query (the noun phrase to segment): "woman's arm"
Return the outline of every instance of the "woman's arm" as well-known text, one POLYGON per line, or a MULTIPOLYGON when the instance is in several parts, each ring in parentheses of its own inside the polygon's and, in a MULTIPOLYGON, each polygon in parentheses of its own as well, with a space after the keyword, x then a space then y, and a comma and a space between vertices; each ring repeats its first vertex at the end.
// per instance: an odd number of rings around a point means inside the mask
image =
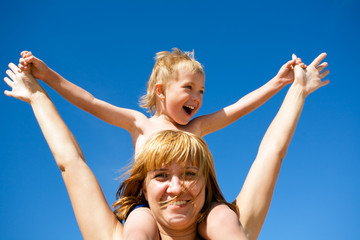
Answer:
POLYGON ((304 70, 298 66, 295 67, 295 78, 294 82, 290 88, 279 111, 266 132, 260 145, 257 156, 249 172, 241 191, 236 200, 236 203, 239 208, 240 214, 240 220, 249 239, 257 239, 263 224, 269 208, 282 161, 286 154, 288 147, 293 135, 303 107, 305 99, 310 93, 321 87, 326 85, 329 81, 320 81, 330 72, 327 70, 320 73, 327 65, 327 63, 319 64, 326 56, 326 54, 321 54, 304 70))
POLYGON ((110 208, 94 175, 85 162, 83 154, 76 140, 59 115, 55 107, 44 90, 34 78, 29 74, 24 72, 20 73, 18 68, 13 64, 8 64, 12 71, 8 70, 6 72, 11 79, 5 77, 5 82, 13 89, 10 91, 5 91, 5 94, 27 102, 31 105, 38 123, 60 169, 71 200, 75 215, 84 239, 122 239, 122 234, 123 228, 121 224, 117 219, 110 208))

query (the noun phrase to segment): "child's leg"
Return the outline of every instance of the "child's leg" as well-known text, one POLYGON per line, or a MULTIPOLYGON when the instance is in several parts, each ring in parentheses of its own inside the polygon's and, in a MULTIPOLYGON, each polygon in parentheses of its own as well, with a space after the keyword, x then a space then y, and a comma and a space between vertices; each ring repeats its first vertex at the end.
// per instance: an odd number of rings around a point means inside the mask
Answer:
POLYGON ((159 239, 159 233, 157 225, 155 220, 152 214, 150 209, 147 207, 140 207, 135 209, 130 213, 125 222, 124 227, 124 233, 123 238, 126 240, 150 240, 159 239))
POLYGON ((206 219, 203 223, 199 224, 198 229, 199 233, 204 239, 219 240, 227 239, 228 240, 242 240, 247 238, 239 220, 238 215, 225 204, 216 203, 212 203, 211 209, 206 219))

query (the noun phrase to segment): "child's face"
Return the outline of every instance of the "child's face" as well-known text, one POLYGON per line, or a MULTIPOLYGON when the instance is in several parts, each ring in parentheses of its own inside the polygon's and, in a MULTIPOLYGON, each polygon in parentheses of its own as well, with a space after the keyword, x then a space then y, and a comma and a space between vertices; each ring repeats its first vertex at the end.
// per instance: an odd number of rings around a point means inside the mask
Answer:
POLYGON ((189 70, 185 68, 178 69, 178 79, 169 83, 165 91, 165 110, 167 114, 172 120, 181 125, 186 125, 199 109, 202 104, 202 100, 205 87, 204 85, 205 83, 204 75, 198 73, 194 73, 189 70))

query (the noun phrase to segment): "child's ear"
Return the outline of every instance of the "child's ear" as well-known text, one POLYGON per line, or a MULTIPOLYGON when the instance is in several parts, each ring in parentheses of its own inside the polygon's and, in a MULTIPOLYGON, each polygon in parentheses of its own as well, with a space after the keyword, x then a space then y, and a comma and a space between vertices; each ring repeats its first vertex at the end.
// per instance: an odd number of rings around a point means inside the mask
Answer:
POLYGON ((165 98, 165 88, 163 84, 161 83, 159 83, 155 85, 155 94, 162 100, 166 99, 165 98))

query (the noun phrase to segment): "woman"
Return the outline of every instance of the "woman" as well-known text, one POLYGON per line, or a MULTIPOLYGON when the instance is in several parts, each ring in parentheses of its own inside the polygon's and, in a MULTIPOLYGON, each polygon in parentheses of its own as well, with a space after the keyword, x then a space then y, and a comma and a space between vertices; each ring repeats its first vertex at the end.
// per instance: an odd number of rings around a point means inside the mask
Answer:
MULTIPOLYGON (((187 163, 178 163, 166 157, 162 161, 151 166, 145 167, 132 171, 132 177, 138 173, 143 176, 133 178, 142 187, 132 190, 128 181, 120 190, 120 198, 117 203, 123 203, 116 211, 122 219, 136 203, 147 201, 158 225, 161 239, 198 239, 197 222, 206 217, 209 207, 217 208, 217 206, 209 206, 209 198, 214 199, 218 202, 224 201, 216 182, 215 173, 206 175, 205 168, 213 172, 212 159, 202 153, 198 158, 194 152, 190 151, 189 158, 183 158, 187 163)), ((5 94, 30 103, 44 135, 60 169, 71 200, 78 223, 84 239, 123 239, 124 228, 110 208, 95 177, 86 164, 82 152, 75 139, 60 117, 54 106, 44 90, 29 74, 22 72, 13 64, 8 64, 11 69, 6 71, 11 80, 5 77, 5 82, 11 87, 12 91, 5 91, 5 94)), ((306 97, 320 87, 326 85, 328 81, 321 81, 329 72, 319 73, 328 65, 319 63, 327 56, 321 53, 305 71, 299 67, 295 67, 295 80, 290 88, 278 113, 264 136, 257 156, 241 191, 235 202, 239 212, 237 220, 241 223, 248 238, 256 239, 260 231, 269 207, 282 160, 285 155, 297 123, 306 97)), ((154 151, 161 141, 154 140, 147 143, 145 155, 151 155, 149 151, 154 151)), ((233 236, 223 236, 224 239, 245 239, 244 233, 237 233, 233 236)), ((221 226, 205 226, 213 231, 221 230, 221 226)), ((193 139, 192 143, 186 146, 192 146, 199 140, 193 139)), ((160 135, 153 139, 164 137, 160 135)))

